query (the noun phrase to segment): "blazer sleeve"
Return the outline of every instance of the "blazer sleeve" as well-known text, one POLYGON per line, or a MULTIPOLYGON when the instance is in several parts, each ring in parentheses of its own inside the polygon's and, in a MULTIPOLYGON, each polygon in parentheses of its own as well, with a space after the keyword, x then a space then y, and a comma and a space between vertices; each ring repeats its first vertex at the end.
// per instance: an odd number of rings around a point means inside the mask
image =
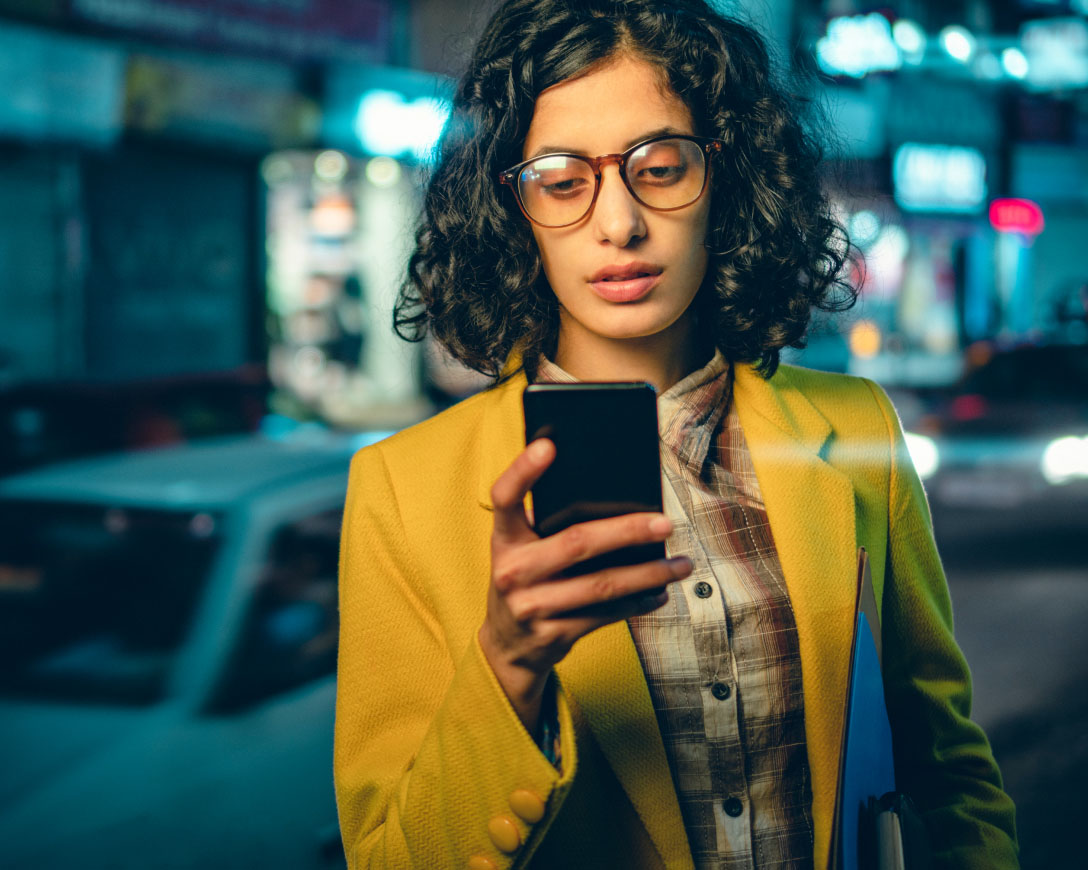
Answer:
POLYGON ((340 583, 341 626, 334 756, 334 776, 341 831, 349 868, 425 868, 435 870, 473 866, 503 868, 524 867, 553 820, 573 780, 577 763, 574 730, 566 697, 554 677, 548 691, 555 691, 561 735, 562 774, 546 759, 520 721, 489 666, 474 636, 464 649, 452 649, 425 590, 419 588, 413 546, 441 547, 441 541, 409 541, 380 444, 358 452, 352 462, 341 542, 340 583), (509 796, 518 789, 531 792, 545 803, 544 816, 532 823, 514 811, 509 796), (517 835, 500 851, 503 831, 517 835))
POLYGON ((897 414, 885 393, 875 384, 868 382, 884 417, 891 448, 889 480, 889 545, 883 595, 884 680, 889 717, 892 725, 898 788, 911 796, 926 821, 934 847, 936 867, 960 870, 1018 868, 1013 801, 1003 792, 1001 776, 983 730, 971 720, 971 676, 953 634, 952 610, 946 578, 936 549, 928 503, 908 451, 897 414))

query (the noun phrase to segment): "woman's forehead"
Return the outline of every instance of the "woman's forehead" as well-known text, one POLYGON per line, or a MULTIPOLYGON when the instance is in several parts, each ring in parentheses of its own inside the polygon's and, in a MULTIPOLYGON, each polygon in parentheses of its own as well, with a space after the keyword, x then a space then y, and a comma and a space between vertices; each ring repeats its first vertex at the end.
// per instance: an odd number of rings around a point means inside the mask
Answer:
POLYGON ((622 55, 575 78, 566 80, 543 91, 536 100, 533 117, 523 146, 523 156, 527 158, 538 153, 561 151, 592 154, 617 152, 662 130, 689 134, 694 132, 691 112, 683 101, 669 88, 666 77, 661 69, 638 57, 622 55))

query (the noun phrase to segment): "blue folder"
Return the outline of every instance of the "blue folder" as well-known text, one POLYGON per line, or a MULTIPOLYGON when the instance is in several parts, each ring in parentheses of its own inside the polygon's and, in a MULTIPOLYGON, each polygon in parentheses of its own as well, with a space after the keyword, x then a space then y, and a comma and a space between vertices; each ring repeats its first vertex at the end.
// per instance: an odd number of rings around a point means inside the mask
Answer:
POLYGON ((856 617, 845 709, 836 803, 828 867, 832 870, 870 870, 863 863, 859 846, 870 833, 863 829, 869 822, 869 798, 878 799, 886 793, 895 791, 895 781, 891 730, 886 708, 881 671, 880 621, 866 553, 863 547, 859 550, 856 617))

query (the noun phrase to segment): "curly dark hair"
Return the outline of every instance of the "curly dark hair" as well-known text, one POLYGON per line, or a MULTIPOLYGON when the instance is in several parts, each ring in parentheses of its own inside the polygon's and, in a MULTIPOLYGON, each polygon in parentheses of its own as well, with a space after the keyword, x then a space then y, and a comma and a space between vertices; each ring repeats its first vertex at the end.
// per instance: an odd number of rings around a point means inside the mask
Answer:
POLYGON ((522 149, 538 95, 547 88, 582 74, 624 51, 654 64, 693 115, 696 134, 721 139, 726 144, 712 174, 707 276, 696 298, 700 322, 728 360, 753 363, 766 378, 775 373, 783 346, 803 347, 812 309, 841 310, 852 306, 858 293, 844 276, 852 251, 844 228, 832 217, 819 174, 820 148, 800 122, 807 102, 776 85, 763 40, 751 26, 721 16, 699 0, 511 0, 500 7, 486 28, 457 91, 425 198, 425 212, 394 314, 395 329, 404 339, 422 340, 428 328, 456 359, 500 382, 508 355, 519 349, 528 366, 542 353, 553 353, 559 325, 558 303, 547 283, 532 232, 511 194, 497 183, 498 173, 523 160, 522 149))

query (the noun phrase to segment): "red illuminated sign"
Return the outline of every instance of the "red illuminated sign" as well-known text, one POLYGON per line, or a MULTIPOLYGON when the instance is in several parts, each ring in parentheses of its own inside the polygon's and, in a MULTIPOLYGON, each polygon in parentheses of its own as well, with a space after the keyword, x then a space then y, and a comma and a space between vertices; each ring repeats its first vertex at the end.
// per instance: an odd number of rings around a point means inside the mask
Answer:
POLYGON ((992 201, 989 208, 989 217, 992 226, 999 232, 1018 233, 1030 236, 1037 236, 1044 228, 1044 218, 1040 206, 1031 200, 1014 198, 1004 198, 992 201))

